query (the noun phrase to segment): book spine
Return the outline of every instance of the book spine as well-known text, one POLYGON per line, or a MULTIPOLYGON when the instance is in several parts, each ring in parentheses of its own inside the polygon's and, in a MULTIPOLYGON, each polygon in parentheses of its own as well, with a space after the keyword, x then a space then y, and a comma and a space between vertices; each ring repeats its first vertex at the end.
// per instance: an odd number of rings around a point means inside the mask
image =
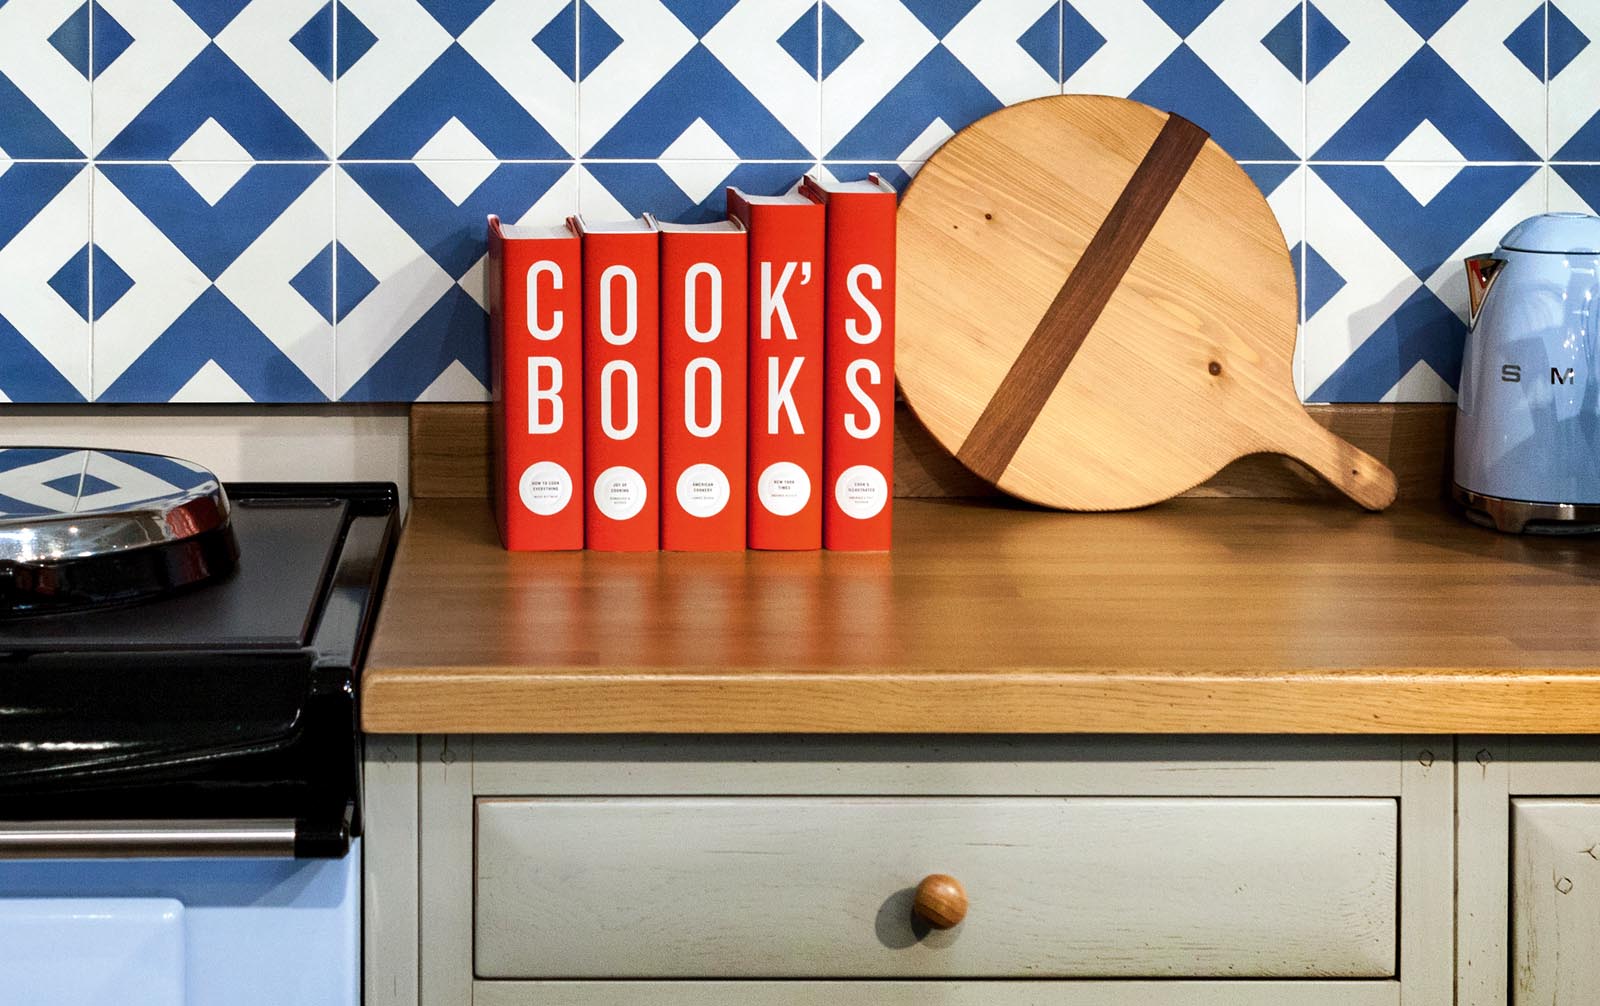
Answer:
POLYGON ((668 232, 661 235, 661 547, 669 550, 716 551, 744 549, 746 538, 746 490, 747 244, 744 232, 668 232))
POLYGON ((584 535, 590 549, 610 551, 649 551, 659 545, 659 334, 658 295, 659 270, 657 233, 585 234, 583 248, 585 451, 584 535))
POLYGON ((504 547, 519 551, 566 550, 583 548, 582 506, 577 497, 583 466, 582 407, 580 247, 578 239, 505 240, 496 220, 491 219, 489 279, 495 379, 496 504, 504 547))
POLYGON ((895 229, 896 198, 892 192, 831 194, 827 201, 823 530, 825 548, 838 550, 877 551, 891 548, 894 391, 895 229))
POLYGON ((749 348, 748 546, 757 549, 805 550, 821 547, 821 514, 823 383, 823 300, 824 210, 819 204, 739 205, 749 232, 749 348))

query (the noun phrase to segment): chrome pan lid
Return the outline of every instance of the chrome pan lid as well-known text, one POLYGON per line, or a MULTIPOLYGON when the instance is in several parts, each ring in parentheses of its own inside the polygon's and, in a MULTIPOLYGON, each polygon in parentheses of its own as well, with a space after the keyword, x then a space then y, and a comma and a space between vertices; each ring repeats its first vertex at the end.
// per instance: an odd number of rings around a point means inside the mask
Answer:
POLYGON ((146 453, 68 448, 0 448, 0 617, 53 613, 133 601, 191 586, 230 573, 238 558, 226 493, 213 473, 187 461, 146 453))

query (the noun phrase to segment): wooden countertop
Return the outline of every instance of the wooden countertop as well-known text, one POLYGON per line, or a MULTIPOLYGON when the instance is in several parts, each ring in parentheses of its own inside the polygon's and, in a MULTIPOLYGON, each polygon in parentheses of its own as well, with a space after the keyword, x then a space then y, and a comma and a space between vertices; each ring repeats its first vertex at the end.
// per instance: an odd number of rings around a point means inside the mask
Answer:
POLYGON ((961 501, 898 500, 893 554, 796 553, 684 554, 506 554, 497 544, 488 505, 482 500, 417 500, 405 531, 362 684, 362 722, 367 731, 394 733, 747 732, 1600 732, 1600 539, 1517 538, 1482 530, 1439 510, 1400 507, 1378 516, 1322 502, 1186 499, 1130 514, 1064 514, 961 501))

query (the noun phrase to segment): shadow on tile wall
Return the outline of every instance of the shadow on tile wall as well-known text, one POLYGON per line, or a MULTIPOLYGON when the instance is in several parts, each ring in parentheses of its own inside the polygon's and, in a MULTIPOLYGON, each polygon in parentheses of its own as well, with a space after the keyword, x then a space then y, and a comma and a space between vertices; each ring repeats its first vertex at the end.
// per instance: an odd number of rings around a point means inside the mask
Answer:
POLYGON ((1457 260, 1492 244, 1517 219, 1543 210, 1600 208, 1600 2, 1580 0, 834 0, 104 0, 0 0, 0 402, 414 401, 482 399, 488 377, 482 280, 484 215, 553 223, 573 211, 697 221, 721 215, 725 185, 780 192, 813 166, 845 178, 881 169, 902 185, 952 131, 1005 104, 1061 91, 1123 94, 1183 113, 1208 129, 1268 194, 1302 273, 1303 317, 1295 380, 1310 401, 1450 400, 1458 374, 1466 295, 1457 260))

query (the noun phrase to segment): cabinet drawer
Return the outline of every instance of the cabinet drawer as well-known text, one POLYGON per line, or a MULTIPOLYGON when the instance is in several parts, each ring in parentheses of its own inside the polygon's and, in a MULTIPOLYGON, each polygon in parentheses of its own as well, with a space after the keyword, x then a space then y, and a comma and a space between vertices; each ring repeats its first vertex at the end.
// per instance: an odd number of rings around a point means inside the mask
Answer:
POLYGON ((475 961, 483 978, 754 978, 1389 977, 1395 973, 1397 805, 1389 799, 961 798, 483 799, 477 803, 475 961), (964 922, 953 930, 925 932, 913 924, 910 908, 915 884, 932 872, 951 874, 963 883, 971 906, 964 922))
POLYGON ((1600 956, 1595 953, 1596 937, 1600 929, 1600 799, 1512 799, 1513 856, 1511 902, 1512 966, 1512 1003, 1548 1006, 1588 1006, 1600 1001, 1600 956))

